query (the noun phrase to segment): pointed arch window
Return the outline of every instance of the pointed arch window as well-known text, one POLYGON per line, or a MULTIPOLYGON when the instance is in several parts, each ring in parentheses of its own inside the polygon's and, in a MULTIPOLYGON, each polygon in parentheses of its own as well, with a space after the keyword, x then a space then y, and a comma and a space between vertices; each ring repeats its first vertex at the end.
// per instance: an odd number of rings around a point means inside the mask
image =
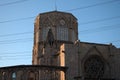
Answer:
POLYGON ((7 77, 6 72, 1 73, 3 74, 3 80, 7 80, 7 77))
POLYGON ((52 46, 54 42, 54 36, 52 32, 52 29, 49 29, 47 36, 47 39, 50 46, 52 46))
POLYGON ((76 39, 75 31, 73 29, 72 31, 71 40, 74 42, 76 39))
POLYGON ((28 80, 36 80, 35 77, 36 79, 35 73, 31 71, 30 73, 29 71, 28 80))
POLYGON ((64 27, 57 27, 57 40, 61 40, 68 41, 68 28, 64 27))
POLYGON ((47 27, 43 27, 42 30, 42 41, 45 41, 47 37, 47 32, 48 34, 49 28, 47 27))
POLYGON ((16 73, 14 71, 12 74, 12 80, 16 80, 16 73))

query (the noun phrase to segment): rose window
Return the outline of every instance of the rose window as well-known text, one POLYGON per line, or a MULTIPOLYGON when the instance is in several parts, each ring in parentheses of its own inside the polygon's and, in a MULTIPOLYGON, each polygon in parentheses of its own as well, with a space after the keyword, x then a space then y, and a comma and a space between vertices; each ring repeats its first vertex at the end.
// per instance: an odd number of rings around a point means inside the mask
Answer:
POLYGON ((97 56, 93 56, 89 58, 85 61, 84 66, 85 77, 88 78, 99 78, 103 76, 104 70, 104 64, 102 60, 97 56))

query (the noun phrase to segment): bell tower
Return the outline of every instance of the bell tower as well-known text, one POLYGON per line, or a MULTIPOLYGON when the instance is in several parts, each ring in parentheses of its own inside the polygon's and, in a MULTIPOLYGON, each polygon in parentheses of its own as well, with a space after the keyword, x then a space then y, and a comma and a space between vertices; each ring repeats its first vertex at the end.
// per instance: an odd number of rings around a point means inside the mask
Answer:
POLYGON ((63 44, 73 44, 77 39, 78 41, 78 25, 77 20, 72 14, 63 12, 55 11, 51 11, 53 12, 42 13, 37 16, 35 20, 34 27, 34 40, 33 55, 32 64, 35 65, 43 65, 60 66, 65 66, 65 58, 64 49, 62 48, 63 46, 63 44))

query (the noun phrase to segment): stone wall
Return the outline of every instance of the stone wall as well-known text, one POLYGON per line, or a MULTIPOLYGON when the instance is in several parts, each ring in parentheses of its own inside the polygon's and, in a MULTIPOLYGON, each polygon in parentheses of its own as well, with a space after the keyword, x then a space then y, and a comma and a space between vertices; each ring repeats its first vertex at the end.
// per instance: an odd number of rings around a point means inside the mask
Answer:
POLYGON ((65 73, 67 68, 63 67, 49 66, 32 65, 20 65, 22 66, 18 66, 4 67, 0 68, 0 80, 65 80, 65 73))

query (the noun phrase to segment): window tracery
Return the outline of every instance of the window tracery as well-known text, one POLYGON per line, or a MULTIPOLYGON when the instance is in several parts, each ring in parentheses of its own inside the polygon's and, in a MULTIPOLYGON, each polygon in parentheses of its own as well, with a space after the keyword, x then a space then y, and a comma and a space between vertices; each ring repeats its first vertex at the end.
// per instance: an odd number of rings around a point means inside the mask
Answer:
POLYGON ((104 73, 104 64, 102 60, 97 56, 93 56, 89 58, 85 61, 84 66, 85 77, 88 78, 98 78, 102 77, 102 76, 104 73))
POLYGON ((47 27, 43 27, 42 30, 42 40, 45 41, 47 37, 47 32, 48 34, 49 28, 47 27))
POLYGON ((63 40, 68 41, 68 28, 64 27, 57 27, 57 40, 63 40))

